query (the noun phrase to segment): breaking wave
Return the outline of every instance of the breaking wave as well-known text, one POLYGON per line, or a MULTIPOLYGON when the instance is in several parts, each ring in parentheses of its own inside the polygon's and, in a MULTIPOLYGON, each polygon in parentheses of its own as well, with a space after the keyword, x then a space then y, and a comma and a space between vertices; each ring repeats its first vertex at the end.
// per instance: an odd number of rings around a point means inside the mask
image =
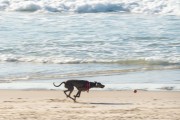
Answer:
POLYGON ((161 58, 151 57, 143 58, 125 59, 111 59, 93 58, 85 58, 83 59, 79 58, 61 57, 49 57, 31 56, 21 56, 8 54, 6 55, 0 55, 0 62, 18 62, 35 63, 52 64, 76 64, 93 63, 99 63, 116 64, 133 65, 165 65, 163 66, 170 65, 180 65, 180 59, 177 57, 173 58, 173 56, 170 60, 170 58, 164 59, 166 58, 161 58))
POLYGON ((107 0, 1 0, 0 3, 0 10, 3 11, 16 11, 37 12, 63 12, 84 13, 88 13, 109 12, 119 12, 134 13, 155 14, 160 14, 167 15, 165 14, 172 15, 180 15, 180 2, 177 0, 115 0, 111 1, 107 0))

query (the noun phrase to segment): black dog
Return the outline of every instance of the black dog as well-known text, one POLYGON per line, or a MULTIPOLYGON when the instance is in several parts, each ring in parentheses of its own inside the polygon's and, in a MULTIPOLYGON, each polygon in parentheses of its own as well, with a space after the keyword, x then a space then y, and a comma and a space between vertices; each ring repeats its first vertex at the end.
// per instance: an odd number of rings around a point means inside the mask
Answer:
POLYGON ((54 82, 53 84, 56 88, 57 87, 61 86, 63 83, 65 84, 65 88, 69 89, 64 91, 65 95, 75 101, 73 102, 76 102, 76 97, 80 97, 80 95, 82 91, 86 91, 88 92, 90 88, 103 88, 106 86, 101 84, 102 83, 95 82, 91 82, 84 80, 68 80, 68 81, 60 83, 62 84, 57 85, 56 86, 54 82), (75 94, 73 99, 71 96, 70 96, 74 89, 74 87, 76 87, 78 91, 76 95, 75 94), (66 94, 66 92, 68 92, 69 90, 69 95, 66 94))

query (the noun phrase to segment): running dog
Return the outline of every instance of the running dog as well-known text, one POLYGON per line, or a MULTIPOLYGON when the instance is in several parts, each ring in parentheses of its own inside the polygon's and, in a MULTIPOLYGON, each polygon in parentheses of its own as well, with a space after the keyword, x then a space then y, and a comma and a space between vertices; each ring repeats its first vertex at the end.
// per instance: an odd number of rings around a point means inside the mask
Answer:
POLYGON ((80 97, 82 91, 86 91, 89 92, 89 89, 94 88, 104 88, 105 86, 98 82, 90 82, 86 80, 68 80, 65 82, 60 83, 62 84, 57 85, 56 86, 54 82, 53 85, 56 87, 62 86, 60 85, 65 84, 65 88, 66 88, 68 89, 64 91, 64 94, 75 102, 76 102, 76 98, 79 97, 80 97), (75 87, 76 87, 78 91, 76 95, 75 94, 73 99, 71 96, 72 91, 73 93, 74 87, 75 87), (69 94, 66 93, 69 91, 69 94))

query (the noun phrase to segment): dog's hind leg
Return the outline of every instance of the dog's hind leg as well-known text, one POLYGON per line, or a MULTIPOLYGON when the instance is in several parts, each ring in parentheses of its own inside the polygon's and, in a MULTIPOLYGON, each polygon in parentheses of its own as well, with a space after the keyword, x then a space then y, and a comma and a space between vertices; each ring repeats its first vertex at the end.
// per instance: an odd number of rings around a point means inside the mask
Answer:
POLYGON ((64 93, 66 96, 66 97, 72 99, 75 103, 76 101, 76 99, 75 99, 70 96, 72 92, 72 91, 69 90, 65 90, 64 93), (69 94, 68 96, 66 92, 70 91, 69 94))
POLYGON ((70 95, 69 98, 73 100, 75 103, 76 101, 76 99, 71 97, 70 95))
POLYGON ((75 96, 74 94, 74 97, 80 97, 81 91, 80 89, 75 96))
POLYGON ((65 89, 64 94, 67 96, 65 97, 70 97, 71 93, 72 93, 73 89, 69 90, 70 89, 66 90, 65 89), (69 91, 69 95, 65 92, 68 92, 69 91))
POLYGON ((81 91, 80 89, 75 96, 74 94, 74 98, 76 102, 76 97, 80 97, 81 91))
POLYGON ((74 88, 73 86, 72 86, 68 88, 68 91, 70 91, 68 97, 70 97, 72 92, 73 92, 74 88))
POLYGON ((72 93, 74 89, 73 85, 72 87, 69 87, 68 90, 64 91, 64 92, 66 95, 68 97, 74 101, 75 102, 77 101, 75 99, 71 97, 71 93, 72 93), (69 95, 66 94, 66 92, 68 92, 69 90, 69 95))
POLYGON ((75 102, 76 102, 76 99, 71 97, 71 94, 74 88, 69 92, 68 98, 69 97, 71 99, 75 102))
POLYGON ((66 96, 67 98, 68 96, 66 92, 70 91, 69 90, 65 90, 64 93, 66 96))
POLYGON ((69 89, 67 90, 65 90, 64 93, 67 97, 70 97, 71 94, 74 89, 73 85, 68 83, 65 84, 65 88, 69 89), (69 96, 67 93, 69 90, 69 96))

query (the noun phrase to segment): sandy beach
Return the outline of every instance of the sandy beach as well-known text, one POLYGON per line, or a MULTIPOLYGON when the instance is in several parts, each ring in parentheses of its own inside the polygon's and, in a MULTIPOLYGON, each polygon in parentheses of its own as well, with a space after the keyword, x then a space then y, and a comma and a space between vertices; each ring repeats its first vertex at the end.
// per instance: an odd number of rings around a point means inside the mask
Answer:
POLYGON ((81 98, 77 98, 77 103, 75 103, 71 100, 66 98, 62 90, 0 90, 0 120, 83 120, 87 119, 96 120, 151 120, 155 119, 162 120, 180 120, 180 92, 159 92, 141 91, 136 92, 138 93, 133 93, 133 91, 97 91, 83 92, 81 98))
POLYGON ((180 20, 180 0, 0 0, 0 120, 100 120, 180 120, 180 20), (81 97, 75 102, 65 96, 63 90, 67 89, 72 89, 72 85, 76 88, 72 95, 77 94, 77 86, 91 91, 81 93, 81 97), (67 80, 84 80, 90 82, 77 82, 65 83, 67 80), (53 83, 57 84, 54 87, 53 83), (64 83, 58 87, 61 83, 64 83))

